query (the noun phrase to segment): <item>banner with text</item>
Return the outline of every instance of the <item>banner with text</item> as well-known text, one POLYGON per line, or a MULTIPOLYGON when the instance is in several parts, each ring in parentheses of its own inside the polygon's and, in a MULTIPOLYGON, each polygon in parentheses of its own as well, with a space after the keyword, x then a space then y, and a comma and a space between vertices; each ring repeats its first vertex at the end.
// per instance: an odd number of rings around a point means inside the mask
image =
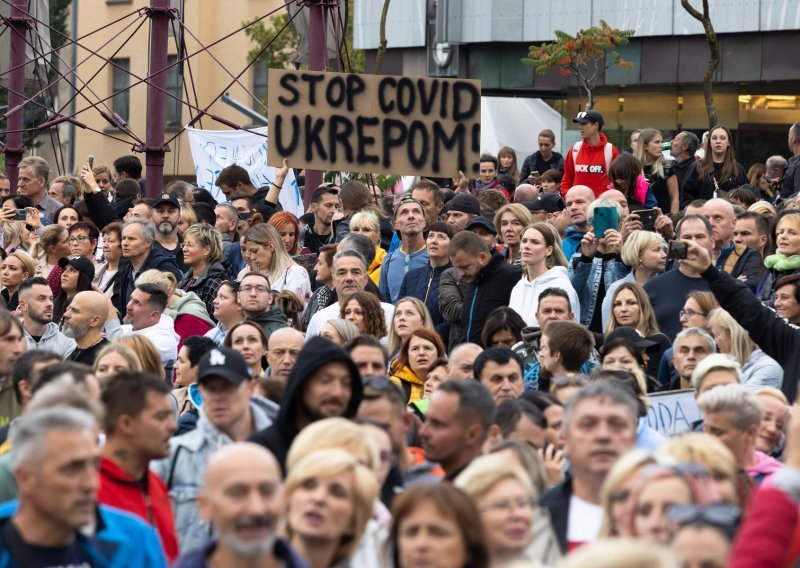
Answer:
POLYGON ((656 430, 665 436, 669 437, 691 430, 693 424, 703 418, 697 406, 693 389, 688 389, 648 395, 649 407, 647 415, 647 421, 650 427, 656 430))
POLYGON ((369 75, 269 69, 269 133, 271 142, 268 158, 269 165, 279 165, 287 157, 291 166, 331 171, 451 177, 462 171, 469 177, 476 177, 479 171, 481 98, 480 82, 472 80, 369 75))
MULTIPOLYGON (((222 131, 187 128, 191 152, 196 171, 196 182, 199 187, 209 190, 218 202, 225 202, 225 197, 214 183, 221 170, 228 165, 237 164, 247 170, 253 184, 257 187, 268 186, 274 179, 275 168, 267 165, 267 153, 268 143, 266 127, 251 129, 255 132, 230 130, 222 131)), ((279 201, 283 210, 291 212, 299 217, 304 214, 303 202, 291 168, 279 196, 279 201)))

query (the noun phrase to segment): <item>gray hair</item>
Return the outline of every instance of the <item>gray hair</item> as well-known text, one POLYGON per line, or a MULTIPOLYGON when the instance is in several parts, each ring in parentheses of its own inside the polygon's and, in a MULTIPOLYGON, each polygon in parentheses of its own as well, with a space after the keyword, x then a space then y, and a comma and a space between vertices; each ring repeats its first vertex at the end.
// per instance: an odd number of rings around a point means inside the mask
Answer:
POLYGON ((763 408, 757 394, 752 390, 741 384, 731 384, 715 388, 701 395, 697 401, 698 407, 704 415, 721 412, 727 413, 733 427, 740 432, 744 432, 752 426, 759 428, 763 413, 763 408))
POLYGON ((342 258, 353 257, 359 259, 363 264, 366 271, 368 265, 363 254, 357 250, 353 249, 346 249, 336 253, 333 258, 333 265, 338 260, 342 258))
POLYGON ((776 169, 785 170, 788 166, 788 162, 783 156, 779 155, 775 155, 769 157, 766 161, 765 165, 766 169, 776 169))
POLYGON ((596 381, 588 384, 580 389, 574 394, 565 407, 562 427, 565 432, 568 428, 577 405, 587 400, 598 399, 605 399, 612 404, 621 405, 625 406, 629 413, 634 427, 638 424, 639 416, 639 403, 631 392, 612 382, 606 381, 596 381))
POLYGON ((18 166, 20 169, 24 167, 32 167, 34 174, 37 178, 43 178, 46 184, 48 182, 50 170, 48 162, 44 159, 38 156, 28 156, 20 161, 18 166))
POLYGON ((684 135, 682 143, 687 145, 687 152, 692 156, 696 152, 700 145, 700 141, 697 136, 693 133, 688 131, 682 131, 683 136, 684 135))
POLYGON ((742 379, 741 367, 736 361, 727 355, 715 353, 707 357, 698 363, 691 375, 691 383, 692 387, 695 391, 699 391, 706 376, 713 371, 724 370, 731 372, 736 376, 737 382, 741 383, 742 379))
POLYGON ((325 323, 332 326, 336 332, 340 335, 344 342, 348 343, 360 335, 360 332, 357 326, 351 321, 338 318, 334 318, 325 323))
POLYGON ((143 240, 153 243, 156 239, 156 227, 151 221, 143 219, 134 218, 124 223, 122 228, 123 232, 128 226, 139 225, 143 240))
POLYGON ((103 405, 92 397, 85 382, 76 379, 74 375, 63 373, 60 377, 36 390, 28 406, 27 411, 55 407, 68 407, 86 412, 93 416, 99 425, 103 422, 104 412, 103 405))
POLYGON ((52 431, 70 431, 93 430, 97 428, 97 423, 93 417, 85 411, 67 407, 49 407, 36 409, 26 412, 19 420, 12 437, 12 444, 14 449, 12 455, 12 466, 15 470, 19 465, 26 465, 35 468, 39 466, 44 453, 46 436, 52 431))
POLYGON ((590 203, 586 211, 586 215, 589 223, 593 223, 595 209, 599 207, 608 207, 613 208, 617 211, 618 219, 621 221, 623 217, 623 210, 618 202, 609 198, 598 198, 590 203))
POLYGON ((691 327, 681 331, 676 337, 673 343, 673 350, 677 347, 678 343, 685 338, 695 336, 700 337, 708 343, 709 351, 710 354, 715 354, 717 350, 716 344, 712 336, 708 332, 701 328, 691 327))
POLYGON ((341 248, 340 253, 348 250, 357 251, 364 258, 366 268, 373 262, 376 254, 376 245, 367 237, 357 233, 350 233, 340 242, 341 248))

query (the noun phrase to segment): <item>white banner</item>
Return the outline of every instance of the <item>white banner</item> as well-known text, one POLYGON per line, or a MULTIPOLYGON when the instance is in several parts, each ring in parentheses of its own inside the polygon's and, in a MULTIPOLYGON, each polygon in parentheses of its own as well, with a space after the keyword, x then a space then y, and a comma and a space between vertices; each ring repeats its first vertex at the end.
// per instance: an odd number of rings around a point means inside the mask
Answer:
MULTIPOLYGON (((265 136, 260 136, 251 132, 231 130, 222 131, 187 128, 188 135, 192 156, 196 171, 196 182, 199 187, 210 191, 218 202, 225 202, 225 197, 214 182, 223 168, 232 164, 236 164, 246 169, 254 186, 260 187, 269 185, 274 179, 275 168, 267 165, 267 126, 251 129, 265 136)), ((299 217, 305 213, 301 195, 291 168, 280 193, 279 201, 283 209, 292 213, 299 217)))
POLYGON ((692 424, 703 418, 697 406, 693 390, 687 388, 686 390, 670 391, 662 393, 655 393, 648 395, 649 407, 647 417, 648 425, 668 437, 692 430, 692 424))

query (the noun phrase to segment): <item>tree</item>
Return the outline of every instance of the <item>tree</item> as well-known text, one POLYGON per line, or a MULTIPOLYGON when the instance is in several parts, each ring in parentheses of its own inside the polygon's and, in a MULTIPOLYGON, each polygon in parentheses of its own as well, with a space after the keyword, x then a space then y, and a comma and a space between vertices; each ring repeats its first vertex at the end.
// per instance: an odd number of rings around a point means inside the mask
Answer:
POLYGON ((560 30, 555 30, 556 40, 552 42, 529 47, 529 58, 521 60, 524 64, 534 67, 537 73, 546 74, 556 67, 564 77, 574 76, 578 82, 580 93, 580 105, 585 94, 587 100, 585 110, 591 109, 594 104, 593 92, 602 72, 614 65, 627 69, 633 69, 633 63, 623 59, 615 49, 619 46, 623 46, 629 43, 629 38, 635 34, 634 30, 619 30, 611 27, 601 19, 600 27, 594 26, 585 30, 581 30, 574 36, 560 30), (606 56, 609 51, 610 59, 606 56))
MULTIPOLYGON (((245 29, 246 33, 256 45, 248 54, 248 62, 254 61, 253 66, 262 66, 268 69, 283 69, 292 67, 292 61, 296 55, 300 41, 293 27, 287 24, 289 20, 289 14, 284 12, 269 18, 269 26, 265 25, 265 19, 245 29), (272 40, 271 45, 262 52, 263 47, 272 40)), ((266 100, 262 101, 266 104, 266 100)))
POLYGON ((379 31, 379 43, 374 66, 373 74, 379 75, 381 73, 383 62, 387 47, 386 29, 386 25, 390 0, 384 0, 381 15, 379 31))
POLYGON ((702 14, 690 4, 689 0, 681 0, 681 5, 691 16, 699 21, 703 25, 710 50, 710 57, 705 69, 703 79, 704 89, 704 96, 709 123, 709 131, 718 124, 718 119, 713 94, 713 80, 720 62, 720 57, 719 42, 709 15, 709 4, 708 0, 702 0, 703 8, 702 14))

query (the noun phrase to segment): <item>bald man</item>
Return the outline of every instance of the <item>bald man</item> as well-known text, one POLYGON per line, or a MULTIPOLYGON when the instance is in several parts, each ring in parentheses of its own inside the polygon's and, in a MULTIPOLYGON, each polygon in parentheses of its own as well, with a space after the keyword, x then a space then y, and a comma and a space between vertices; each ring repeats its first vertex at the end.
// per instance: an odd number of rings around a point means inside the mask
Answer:
POLYGON ((269 367, 267 371, 267 377, 271 379, 279 380, 285 385, 291 372, 295 365, 298 355, 304 344, 305 339, 303 334, 299 331, 290 327, 286 327, 274 331, 270 336, 268 342, 268 347, 267 360, 269 367))
POLYGON ((235 568, 250 566, 305 568, 307 564, 287 542, 277 536, 277 527, 283 507, 283 491, 280 467, 272 454, 260 446, 250 443, 234 443, 217 450, 209 459, 198 501, 199 511, 204 520, 213 525, 216 537, 200 548, 185 554, 176 562, 175 567, 213 566, 217 568, 235 568))
POLYGON ((451 351, 447 368, 448 370, 448 379, 463 380, 474 379, 473 367, 474 361, 483 351, 482 347, 474 343, 461 343, 451 351))
POLYGON ((723 199, 717 198, 712 198, 703 205, 702 213, 708 220, 712 229, 713 255, 712 259, 717 269, 725 271, 735 278, 746 283, 752 291, 755 291, 761 279, 762 261, 761 255, 756 251, 741 244, 734 244, 733 239, 733 232, 736 222, 735 212, 731 203, 723 199))
POLYGON ((531 184, 523 183, 516 187, 514 194, 513 201, 516 203, 527 201, 535 201, 540 192, 539 188, 531 184))
POLYGON ((93 367, 98 352, 109 343, 102 333, 108 314, 108 305, 106 297, 102 293, 95 291, 85 291, 77 293, 67 308, 62 318, 62 331, 66 337, 75 339, 77 346, 67 359, 93 367))
POLYGON ((591 188, 581 185, 576 185, 568 190, 566 194, 566 207, 569 214, 572 225, 566 229, 562 245, 565 256, 569 260, 580 247, 581 240, 588 231, 588 225, 587 210, 589 205, 595 198, 594 192, 591 188))

